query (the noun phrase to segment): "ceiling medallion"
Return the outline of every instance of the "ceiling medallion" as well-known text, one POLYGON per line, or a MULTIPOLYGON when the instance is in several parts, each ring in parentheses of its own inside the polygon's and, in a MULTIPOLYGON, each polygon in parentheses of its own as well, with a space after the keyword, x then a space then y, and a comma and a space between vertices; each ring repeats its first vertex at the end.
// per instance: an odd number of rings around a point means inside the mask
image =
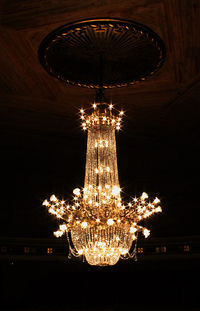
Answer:
POLYGON ((151 76, 160 68, 164 61, 166 52, 163 42, 159 36, 149 28, 136 22, 119 19, 94 19, 70 23, 59 28, 50 33, 42 42, 39 48, 39 58, 41 63, 48 73, 65 82, 74 85, 91 88, 99 88, 103 82, 103 88, 111 88, 132 85, 140 81, 144 81, 151 76))
POLYGON ((63 199, 59 199, 54 195, 42 203, 51 214, 56 216, 60 221, 59 229, 54 233, 57 238, 66 233, 68 238, 70 255, 83 256, 90 265, 115 265, 120 258, 131 258, 136 259, 136 244, 138 233, 142 232, 145 237, 149 236, 150 230, 142 226, 141 222, 154 214, 162 211, 159 199, 150 200, 144 191, 140 197, 131 197, 128 203, 124 201, 123 194, 119 181, 118 174, 115 131, 120 129, 124 112, 116 109, 112 103, 108 103, 104 97, 104 89, 129 85, 144 80, 158 70, 164 61, 165 49, 161 39, 150 29, 138 23, 116 19, 97 19, 73 23, 63 26, 48 35, 41 44, 39 48, 39 55, 41 63, 48 72, 59 79, 72 84, 97 89, 96 98, 91 109, 80 109, 80 116, 83 130, 88 131, 85 175, 84 189, 75 188, 73 192, 74 196, 72 203, 68 203, 63 199))

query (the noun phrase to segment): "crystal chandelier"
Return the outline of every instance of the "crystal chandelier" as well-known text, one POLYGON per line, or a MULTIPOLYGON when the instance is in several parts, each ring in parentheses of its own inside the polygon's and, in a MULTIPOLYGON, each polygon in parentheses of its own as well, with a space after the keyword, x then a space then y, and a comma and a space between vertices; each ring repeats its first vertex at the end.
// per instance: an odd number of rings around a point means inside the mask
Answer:
POLYGON ((76 188, 73 192, 73 201, 69 203, 52 195, 49 200, 45 200, 43 204, 51 214, 57 217, 60 221, 59 229, 54 233, 57 238, 66 233, 68 238, 70 255, 83 256, 90 265, 115 265, 120 258, 136 258, 136 242, 140 231, 146 238, 150 235, 150 230, 142 226, 140 222, 161 211, 160 200, 156 197, 152 202, 144 191, 141 196, 132 198, 127 203, 123 198, 118 176, 115 130, 119 130, 124 112, 116 110, 113 106, 106 101, 103 95, 103 90, 111 88, 132 85, 145 80, 156 72, 161 66, 165 58, 165 47, 159 36, 146 26, 130 21, 119 19, 95 19, 71 23, 63 26, 50 33, 42 42, 38 51, 41 64, 49 74, 68 84, 97 89, 97 95, 91 109, 80 109, 80 115, 83 130, 87 131, 87 147, 85 173, 85 180, 83 189, 76 188))
POLYGON ((143 227, 138 223, 154 214, 162 211, 159 205, 160 200, 156 197, 153 202, 148 201, 148 196, 145 192, 138 198, 134 198, 127 204, 123 201, 118 177, 117 156, 116 149, 115 130, 119 130, 122 117, 123 111, 114 113, 112 104, 109 105, 95 102, 93 105, 93 111, 88 114, 81 108, 82 129, 88 131, 84 189, 75 188, 73 192, 74 196, 72 204, 68 204, 63 200, 57 199, 55 195, 51 196, 49 201, 45 200, 42 205, 47 206, 49 213, 53 214, 59 219, 63 221, 60 225, 58 231, 54 232, 56 237, 60 237, 66 232, 70 232, 73 246, 69 247, 74 256, 84 255, 89 264, 94 265, 115 265, 120 258, 135 257, 135 252, 130 252, 131 246, 136 239, 140 230, 147 238, 151 232, 146 228, 143 227))

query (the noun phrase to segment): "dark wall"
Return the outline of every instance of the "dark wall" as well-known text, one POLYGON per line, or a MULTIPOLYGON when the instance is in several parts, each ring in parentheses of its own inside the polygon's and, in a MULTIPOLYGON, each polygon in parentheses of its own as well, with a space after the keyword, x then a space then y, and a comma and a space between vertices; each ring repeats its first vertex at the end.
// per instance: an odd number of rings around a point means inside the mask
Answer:
POLYGON ((168 310, 182 310, 186 308, 191 311, 195 306, 199 311, 200 306, 197 283, 199 276, 200 269, 198 263, 195 259, 191 260, 184 260, 135 262, 131 261, 122 261, 113 267, 92 267, 85 263, 75 261, 67 262, 35 262, 31 261, 17 262, 1 262, 1 281, 3 288, 0 293, 2 309, 21 310, 68 310, 77 309, 84 310, 90 308, 93 310, 126 310, 145 310, 149 309, 168 310))

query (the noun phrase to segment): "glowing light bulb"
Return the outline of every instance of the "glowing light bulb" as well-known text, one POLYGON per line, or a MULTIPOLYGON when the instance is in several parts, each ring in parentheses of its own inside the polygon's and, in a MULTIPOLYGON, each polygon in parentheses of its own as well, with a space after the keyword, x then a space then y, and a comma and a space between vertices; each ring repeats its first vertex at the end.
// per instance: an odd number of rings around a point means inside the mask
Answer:
POLYGON ((120 111, 120 115, 123 115, 124 113, 124 111, 120 111))
POLYGON ((130 233, 135 233, 137 230, 135 227, 130 227, 130 233))
POLYGON ((93 107, 95 110, 97 106, 94 102, 93 107))
POLYGON ((78 252, 79 255, 82 255, 83 253, 83 249, 79 249, 78 252))
POLYGON ((121 190, 118 186, 113 186, 112 191, 112 195, 115 196, 119 195, 121 190))
POLYGON ((49 202, 46 200, 44 200, 42 204, 42 205, 47 206, 49 205, 49 202))
POLYGON ((57 238, 62 236, 63 235, 63 231, 59 230, 55 232, 54 233, 54 234, 57 238))
POLYGON ((156 213, 161 212, 162 212, 162 208, 160 206, 156 208, 155 211, 156 213))
POLYGON ((73 191, 73 193, 77 196, 81 195, 80 194, 80 189, 79 188, 75 188, 73 191))
POLYGON ((65 230, 66 232, 67 228, 66 224, 63 224, 59 226, 59 229, 64 232, 65 230))
POLYGON ((143 191, 141 198, 143 200, 147 199, 148 198, 148 194, 144 192, 143 191))
POLYGON ((145 228, 143 229, 143 233, 146 239, 150 234, 150 230, 149 230, 145 228))
POLYGON ((48 212, 52 214, 56 214, 55 210, 53 208, 49 208, 48 212))
POLYGON ((128 249, 121 249, 121 254, 124 255, 128 253, 128 249))
POLYGON ((160 202, 160 200, 156 197, 154 201, 152 201, 156 204, 160 202))
POLYGON ((111 226, 112 225, 114 224, 113 218, 112 220, 111 218, 107 220, 107 224, 111 226))
POLYGON ((55 195, 53 195, 50 197, 50 201, 54 201, 53 202, 57 201, 57 199, 55 195))
POLYGON ((85 221, 81 223, 81 227, 83 228, 87 228, 87 221, 86 223, 85 221))
POLYGON ((132 237, 133 241, 137 239, 137 238, 133 233, 132 237))
POLYGON ((111 103, 109 106, 110 111, 113 107, 113 105, 111 103))

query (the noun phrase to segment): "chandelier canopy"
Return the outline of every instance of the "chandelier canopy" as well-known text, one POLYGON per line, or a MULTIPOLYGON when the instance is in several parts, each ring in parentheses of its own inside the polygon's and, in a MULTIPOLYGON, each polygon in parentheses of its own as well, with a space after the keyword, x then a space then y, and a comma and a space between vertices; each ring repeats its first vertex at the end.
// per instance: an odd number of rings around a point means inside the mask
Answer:
POLYGON ((138 233, 142 232, 146 238, 151 232, 141 225, 141 221, 154 214, 162 211, 157 197, 151 202, 145 192, 138 198, 131 198, 128 203, 124 202, 121 192, 118 175, 115 131, 119 130, 124 112, 116 110, 112 104, 108 104, 103 95, 103 89, 131 84, 144 80, 158 69, 164 60, 165 49, 161 39, 155 33, 145 26, 133 22, 115 19, 99 19, 73 23, 63 26, 47 36, 41 44, 39 50, 39 54, 42 64, 47 71, 63 81, 85 87, 98 88, 96 99, 89 111, 81 109, 80 114, 83 130, 88 132, 85 174, 85 180, 83 189, 76 188, 73 192, 73 202, 69 204, 64 200, 52 195, 49 200, 44 200, 43 205, 47 207, 49 212, 57 217, 61 222, 58 230, 54 233, 56 237, 60 237, 66 232, 68 237, 70 252, 76 256, 84 256, 90 265, 115 265, 120 258, 135 257, 136 248, 132 247, 137 240, 138 233), (70 69, 76 63, 74 71, 70 69), (87 64, 88 70, 84 71, 87 64))

